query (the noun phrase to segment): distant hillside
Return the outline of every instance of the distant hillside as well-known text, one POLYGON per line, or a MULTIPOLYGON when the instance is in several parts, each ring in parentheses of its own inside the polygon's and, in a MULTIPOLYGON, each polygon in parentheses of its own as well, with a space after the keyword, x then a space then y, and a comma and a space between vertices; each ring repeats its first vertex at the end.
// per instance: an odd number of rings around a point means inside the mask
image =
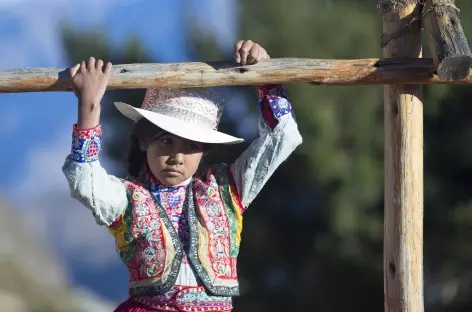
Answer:
POLYGON ((47 251, 32 233, 28 231, 21 219, 20 214, 14 211, 0 198, 0 308, 1 312, 73 312, 96 311, 112 311, 113 307, 102 303, 86 292, 75 290, 68 286, 63 268, 47 251))

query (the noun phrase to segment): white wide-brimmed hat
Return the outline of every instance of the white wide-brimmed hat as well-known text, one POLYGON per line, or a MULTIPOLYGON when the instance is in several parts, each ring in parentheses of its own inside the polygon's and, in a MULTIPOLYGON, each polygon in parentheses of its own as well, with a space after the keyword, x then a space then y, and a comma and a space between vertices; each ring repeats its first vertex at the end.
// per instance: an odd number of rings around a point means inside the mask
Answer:
POLYGON ((215 93, 205 88, 198 88, 170 89, 166 88, 164 89, 147 89, 141 108, 137 108, 125 103, 116 102, 115 105, 122 114, 136 122, 141 118, 145 118, 152 123, 162 129, 177 136, 193 141, 197 142, 217 144, 234 144, 243 142, 245 140, 217 131, 223 109, 223 100, 215 93))

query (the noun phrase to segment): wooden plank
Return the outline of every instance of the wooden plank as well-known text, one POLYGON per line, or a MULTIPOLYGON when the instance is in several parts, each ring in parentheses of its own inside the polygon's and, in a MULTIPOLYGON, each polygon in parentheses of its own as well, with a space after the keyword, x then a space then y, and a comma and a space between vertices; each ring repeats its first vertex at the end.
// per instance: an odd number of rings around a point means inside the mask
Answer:
MULTIPOLYGON (((229 62, 213 62, 207 63, 193 62, 189 63, 133 64, 115 65, 109 81, 108 90, 157 87, 184 88, 182 87, 254 85, 272 83, 308 83, 316 85, 367 85, 390 84, 434 84, 451 83, 440 80, 434 73, 434 63, 432 59, 401 58, 388 60, 370 59, 338 60, 320 59, 281 58, 268 60, 258 64, 249 66, 237 66, 229 62)), ((0 93, 15 92, 60 91, 70 91, 70 86, 64 68, 26 68, 22 69, 0 70, 0 93)), ((463 80, 454 82, 458 84, 472 84, 472 74, 463 80)))
POLYGON ((467 39, 464 33, 459 16, 459 10, 455 5, 453 0, 426 0, 424 3, 422 20, 429 48, 432 52, 433 57, 439 78, 446 81, 457 81, 469 76, 472 63, 472 56, 467 39))
MULTIPOLYGON (((385 312, 424 312, 423 285, 423 122, 422 85, 384 85, 384 128, 385 146, 384 151, 385 163, 384 242, 384 278, 385 312)), ((398 57, 422 57, 421 34, 421 27, 420 22, 410 26, 410 32, 392 40, 383 49, 383 58, 398 57)), ((413 16, 419 17, 421 13, 421 8, 417 0, 396 0, 394 5, 383 7, 383 33, 388 33, 400 27, 413 16)))

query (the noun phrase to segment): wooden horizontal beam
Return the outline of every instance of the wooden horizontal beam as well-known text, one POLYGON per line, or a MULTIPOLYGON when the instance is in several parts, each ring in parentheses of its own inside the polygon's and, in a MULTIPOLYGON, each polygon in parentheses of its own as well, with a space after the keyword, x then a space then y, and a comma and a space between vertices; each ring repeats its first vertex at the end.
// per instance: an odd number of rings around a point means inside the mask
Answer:
MULTIPOLYGON (((255 85, 277 83, 306 83, 316 85, 349 85, 412 84, 472 84, 472 74, 459 81, 442 81, 435 73, 433 60, 419 58, 378 60, 374 59, 335 60, 321 59, 279 58, 265 61, 255 65, 239 66, 229 62, 214 62, 204 63, 200 62, 182 63, 136 64, 114 65, 107 89, 112 90, 117 89, 162 88, 166 87, 175 88, 217 86, 255 85)), ((0 93, 21 92, 56 91, 71 91, 66 71, 62 68, 24 68, 24 69, 0 70, 0 93)))

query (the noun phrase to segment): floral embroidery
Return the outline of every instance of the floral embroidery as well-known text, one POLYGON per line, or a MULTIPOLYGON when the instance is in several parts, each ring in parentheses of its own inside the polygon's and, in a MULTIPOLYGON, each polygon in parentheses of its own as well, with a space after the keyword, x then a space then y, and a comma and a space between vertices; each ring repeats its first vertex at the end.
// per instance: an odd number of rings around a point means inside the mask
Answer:
POLYGON ((211 262, 213 270, 218 278, 225 278, 232 279, 236 278, 236 271, 233 269, 234 265, 230 256, 230 226, 228 217, 223 210, 224 206, 219 190, 218 182, 210 170, 205 183, 198 181, 195 185, 196 200, 199 207, 209 235, 209 244, 208 248, 210 253, 211 262))
MULTIPOLYGON (((189 199, 188 204, 188 214, 190 229, 190 236, 191 242, 189 254, 190 260, 199 277, 205 286, 212 294, 216 294, 222 296, 235 296, 239 295, 239 287, 237 281, 236 258, 229 260, 234 263, 233 270, 236 277, 232 279, 230 278, 218 278, 217 274, 214 270, 211 262, 213 261, 208 247, 199 250, 200 238, 198 233, 197 224, 203 225, 206 223, 203 219, 202 207, 200 207, 196 201, 193 200, 197 197, 189 199), (200 260, 200 252, 206 253, 204 254, 211 259, 208 264, 212 267, 204 266, 200 260), (211 271, 213 276, 210 277, 209 272, 211 271), (197 219, 197 212, 199 216, 197 219)), ((207 177, 204 182, 202 179, 198 178, 194 180, 195 185, 202 183, 206 184, 215 171, 213 169, 209 169, 207 177)), ((207 227, 205 237, 208 238, 208 229, 207 227)), ((231 203, 221 203, 224 205, 231 205, 231 203)), ((205 246, 209 246, 207 241, 205 241, 205 246)), ((196 186, 195 190, 191 193, 196 194, 196 186)), ((220 166, 225 168, 225 165, 220 166)))
MULTIPOLYGON (((137 180, 129 181, 121 179, 127 191, 129 203, 123 214, 108 227, 116 240, 116 246, 122 260, 128 268, 130 283, 129 293, 131 297, 152 298, 167 296, 167 292, 174 286, 182 263, 190 264, 197 274, 197 279, 203 283, 199 285, 205 288, 212 300, 226 300, 229 296, 238 295, 236 256, 239 248, 239 235, 242 224, 240 218, 242 210, 237 194, 228 185, 229 168, 224 165, 218 169, 210 169, 205 177, 195 177, 187 186, 167 187, 137 180), (196 227, 198 223, 206 228, 208 249, 199 249, 199 234, 196 227), (204 265, 200 261, 198 252, 205 252, 210 261, 204 265)), ((189 288, 182 285, 183 289, 189 288)))
POLYGON ((150 189, 149 189, 153 195, 165 210, 167 214, 179 236, 183 249, 183 263, 189 264, 188 253, 190 244, 189 229, 186 204, 184 205, 187 190, 187 186, 167 187, 157 184, 151 184, 150 189))
POLYGON ((82 163, 87 162, 92 162, 98 160, 98 155, 102 148, 102 135, 101 126, 99 125, 93 128, 85 129, 79 129, 76 124, 73 127, 71 156, 72 155, 74 161, 82 163))
POLYGON ((130 279, 134 281, 141 280, 147 278, 161 276, 165 266, 166 252, 162 226, 160 220, 157 210, 151 197, 147 191, 142 187, 132 183, 126 183, 132 208, 132 220, 131 229, 132 237, 136 239, 136 250, 137 254, 143 257, 137 266, 134 259, 126 262, 130 273, 130 279))
POLYGON ((283 116, 291 112, 292 108, 289 102, 285 98, 281 97, 277 97, 269 96, 268 98, 268 102, 271 108, 274 115, 277 119, 279 119, 283 116))

